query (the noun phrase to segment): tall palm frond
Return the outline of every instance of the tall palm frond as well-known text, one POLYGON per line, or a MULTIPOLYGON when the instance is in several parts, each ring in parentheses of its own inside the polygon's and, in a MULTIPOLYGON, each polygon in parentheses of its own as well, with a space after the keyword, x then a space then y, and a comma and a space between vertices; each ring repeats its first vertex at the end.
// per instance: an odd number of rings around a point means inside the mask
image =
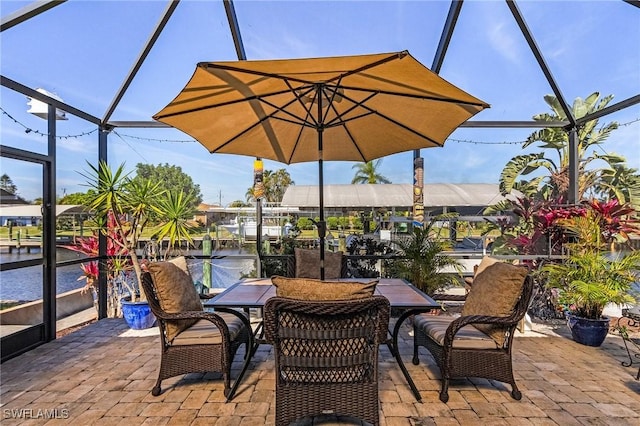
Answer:
MULTIPOLYGON (((156 231, 155 235, 159 242, 169 236, 169 248, 180 247, 181 241, 186 241, 190 243, 193 241, 190 232, 193 227, 189 222, 193 217, 195 210, 193 207, 194 194, 181 192, 176 193, 166 192, 164 196, 157 200, 158 205, 164 216, 162 226, 156 231)), ((165 251, 165 258, 166 258, 171 250, 165 251)))
POLYGON ((389 179, 378 172, 382 161, 382 158, 364 163, 359 163, 352 166, 352 168, 357 170, 355 175, 351 183, 354 184, 388 184, 392 182, 389 179))
POLYGON ((100 162, 97 167, 87 161, 90 171, 80 173, 87 181, 86 185, 90 187, 93 197, 89 199, 89 206, 101 220, 105 220, 110 210, 117 214, 122 214, 124 201, 123 196, 123 191, 128 174, 124 171, 124 164, 122 164, 113 172, 106 162, 100 162))
MULTIPOLYGON (((500 176, 500 190, 503 195, 513 189, 520 178, 545 168, 548 179, 539 181, 539 191, 560 200, 567 198, 569 186, 569 134, 564 128, 552 127, 538 130, 530 134, 523 146, 523 150, 535 144, 544 151, 516 156, 507 163, 500 176), (547 154, 554 151, 553 159, 547 154)), ((592 151, 594 147, 603 143, 619 125, 615 121, 599 127, 599 120, 590 120, 577 129, 577 137, 578 197, 582 198, 591 191, 601 191, 599 184, 603 176, 611 177, 610 173, 602 173, 602 169, 611 168, 616 159, 607 155, 599 155, 592 151), (605 168, 593 167, 592 162, 597 159, 607 163, 605 168)), ((599 92, 595 92, 583 99, 579 97, 574 100, 571 111, 574 118, 579 119, 607 107, 614 97, 610 95, 601 97, 599 92)), ((566 121, 567 117, 557 98, 551 94, 543 97, 552 112, 535 115, 534 120, 541 122, 551 122, 566 121)), ((624 192, 619 185, 616 191, 609 190, 610 194, 624 192)), ((522 187, 530 188, 530 186, 520 183, 522 187)))

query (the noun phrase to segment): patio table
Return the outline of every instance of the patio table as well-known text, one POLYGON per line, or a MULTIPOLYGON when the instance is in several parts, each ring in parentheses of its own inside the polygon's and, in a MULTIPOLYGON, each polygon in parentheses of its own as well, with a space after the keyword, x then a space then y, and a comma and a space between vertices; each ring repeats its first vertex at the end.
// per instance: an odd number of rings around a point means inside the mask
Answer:
MULTIPOLYGON (((439 304, 430 297, 405 280, 392 278, 380 278, 374 294, 383 296, 388 299, 393 312, 400 312, 399 316, 393 328, 390 332, 391 336, 387 343, 416 399, 421 402, 421 396, 404 364, 398 349, 398 336, 402 325, 409 316, 441 308, 439 304)), ((252 330, 249 315, 249 309, 262 309, 269 298, 276 296, 276 288, 272 284, 270 278, 243 279, 213 298, 204 303, 205 308, 211 308, 218 311, 234 313, 240 317, 248 328, 252 330)), ((260 344, 266 343, 262 338, 262 327, 260 323, 254 332, 250 334, 250 342, 242 369, 228 396, 227 401, 231 400, 248 367, 252 357, 260 344)), ((351 281, 369 281, 372 279, 347 279, 351 281)))

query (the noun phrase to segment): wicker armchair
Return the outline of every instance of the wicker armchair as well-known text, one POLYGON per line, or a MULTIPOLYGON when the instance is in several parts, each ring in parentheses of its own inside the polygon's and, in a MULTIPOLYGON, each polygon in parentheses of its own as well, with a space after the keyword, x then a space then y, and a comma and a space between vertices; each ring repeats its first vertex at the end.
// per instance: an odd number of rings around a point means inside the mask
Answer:
MULTIPOLYGON (((419 365, 418 349, 421 345, 430 352, 440 369, 442 378, 440 400, 446 403, 448 399, 448 388, 450 379, 464 377, 477 377, 509 383, 512 387, 511 396, 518 401, 522 395, 518 389, 514 378, 512 366, 512 347, 514 332, 527 311, 533 293, 533 282, 530 276, 526 276, 513 309, 510 314, 503 316, 484 315, 480 314, 465 315, 463 307, 463 314, 459 318, 440 316, 419 315, 414 318, 414 347, 413 364, 419 365), (496 334, 486 334, 486 327, 491 327, 493 333, 499 334, 496 341, 496 334)), ((469 295, 476 291, 475 282, 469 295)))
POLYGON ((158 396, 161 392, 161 381, 171 377, 192 373, 222 372, 224 387, 224 395, 228 396, 230 388, 230 374, 231 364, 236 352, 240 345, 248 346, 248 332, 242 321, 236 316, 232 314, 217 314, 212 312, 198 311, 188 311, 177 313, 168 313, 162 309, 155 284, 151 274, 143 271, 142 278, 142 287, 146 295, 150 307, 157 319, 157 323, 160 330, 161 356, 160 370, 157 381, 152 390, 152 396, 158 396), (169 325, 185 321, 196 322, 169 340, 167 330, 169 325))
POLYGON ((264 313, 265 339, 274 346, 276 374, 276 425, 287 425, 302 417, 333 413, 353 416, 375 425, 379 424, 378 377, 378 345, 386 341, 389 318, 389 301, 381 295, 354 300, 326 301, 303 301, 275 296, 266 302, 264 313))

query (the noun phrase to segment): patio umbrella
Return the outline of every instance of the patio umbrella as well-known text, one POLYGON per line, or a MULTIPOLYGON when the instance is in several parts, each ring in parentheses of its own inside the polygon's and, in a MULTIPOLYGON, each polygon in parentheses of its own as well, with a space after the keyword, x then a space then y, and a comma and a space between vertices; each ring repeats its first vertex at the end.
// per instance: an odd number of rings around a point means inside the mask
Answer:
POLYGON ((217 62, 200 62, 192 77, 175 99, 153 117, 192 136, 213 153, 241 154, 269 159, 288 164, 317 161, 319 169, 319 205, 320 269, 323 278, 325 224, 324 217, 323 160, 365 162, 399 152, 443 145, 447 137, 462 123, 489 105, 446 81, 417 61, 406 51, 392 53, 320 58, 217 62))

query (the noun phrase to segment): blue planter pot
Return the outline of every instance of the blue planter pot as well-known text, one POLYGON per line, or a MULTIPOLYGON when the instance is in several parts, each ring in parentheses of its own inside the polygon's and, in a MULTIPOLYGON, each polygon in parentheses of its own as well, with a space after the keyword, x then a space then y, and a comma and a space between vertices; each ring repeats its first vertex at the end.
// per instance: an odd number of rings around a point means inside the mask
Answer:
POLYGON ((600 346, 602 344, 608 333, 610 321, 608 317, 603 317, 599 319, 590 319, 579 317, 572 315, 567 315, 567 322, 572 334, 573 340, 584 345, 596 347, 600 346))
POLYGON ((152 327, 155 323, 156 319, 146 301, 132 302, 125 298, 121 300, 122 313, 125 320, 131 329, 140 330, 152 327))

